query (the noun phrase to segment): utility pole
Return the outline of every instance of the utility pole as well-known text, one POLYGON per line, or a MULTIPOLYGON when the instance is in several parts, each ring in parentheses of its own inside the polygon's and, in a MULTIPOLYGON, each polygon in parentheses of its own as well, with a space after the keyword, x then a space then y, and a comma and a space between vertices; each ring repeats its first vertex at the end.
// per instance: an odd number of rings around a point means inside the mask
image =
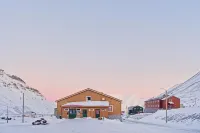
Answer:
POLYGON ((7 107, 7 124, 8 122, 8 105, 7 107))
POLYGON ((165 95, 166 105, 165 109, 166 107, 166 124, 168 121, 167 115, 168 105, 168 97, 167 90, 162 88, 160 89, 165 90, 165 95))
POLYGON ((24 92, 23 94, 23 101, 22 114, 22 123, 24 123, 24 92))
POLYGON ((167 89, 166 92, 166 124, 168 121, 167 116, 168 104, 167 93, 167 89))
POLYGON ((195 97, 195 102, 194 106, 196 106, 196 101, 197 99, 195 97))

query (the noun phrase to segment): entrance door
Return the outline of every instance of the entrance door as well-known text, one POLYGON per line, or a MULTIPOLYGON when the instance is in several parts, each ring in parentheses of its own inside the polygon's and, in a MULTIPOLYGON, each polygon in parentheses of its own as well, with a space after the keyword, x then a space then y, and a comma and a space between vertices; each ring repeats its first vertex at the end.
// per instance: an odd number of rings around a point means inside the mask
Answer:
POLYGON ((95 112, 96 119, 97 118, 101 117, 100 116, 100 109, 96 109, 95 112))
POLYGON ((73 119, 76 118, 76 109, 69 109, 69 119, 73 119))
POLYGON ((83 117, 87 117, 87 110, 85 109, 83 109, 83 117))

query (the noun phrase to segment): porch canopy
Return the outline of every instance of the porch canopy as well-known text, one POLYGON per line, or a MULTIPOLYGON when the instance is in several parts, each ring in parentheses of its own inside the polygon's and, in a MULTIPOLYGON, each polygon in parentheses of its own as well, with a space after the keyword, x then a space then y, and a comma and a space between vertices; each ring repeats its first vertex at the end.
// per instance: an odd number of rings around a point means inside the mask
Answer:
POLYGON ((175 103, 171 101, 169 102, 168 103, 168 104, 173 105, 175 103))
POLYGON ((62 105, 62 107, 70 107, 68 108, 72 107, 74 108, 75 107, 109 107, 109 102, 107 101, 83 101, 81 102, 70 102, 66 104, 62 105))

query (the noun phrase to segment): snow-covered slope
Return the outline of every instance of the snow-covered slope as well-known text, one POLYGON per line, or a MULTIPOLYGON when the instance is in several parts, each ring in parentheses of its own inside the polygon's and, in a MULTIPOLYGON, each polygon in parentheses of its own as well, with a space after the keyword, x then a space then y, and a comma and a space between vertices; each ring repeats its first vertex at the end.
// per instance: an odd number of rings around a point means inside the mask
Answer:
MULTIPOLYGON (((168 88, 168 93, 169 95, 173 95, 180 98, 181 102, 181 104, 182 104, 186 107, 200 107, 200 72, 198 72, 198 73, 194 75, 194 76, 187 80, 185 82, 178 85, 176 85, 173 87, 169 89, 168 88)), ((157 97, 163 97, 163 94, 162 94, 157 97)))
POLYGON ((25 100, 25 111, 26 113, 30 112, 34 112, 38 114, 53 114, 55 103, 47 101, 43 95, 37 90, 26 85, 26 83, 20 78, 19 77, 7 74, 2 70, 0 68, 0 116, 3 115, 5 115, 7 111, 7 107, 8 105, 9 114, 12 115, 17 115, 22 114, 22 97, 24 92, 25 100))
MULTIPOLYGON (((199 125, 200 123, 200 108, 196 107, 192 108, 184 108, 168 110, 168 122, 171 123, 175 123, 191 125, 199 125)), ((160 110, 155 113, 151 115, 149 115, 141 119, 141 121, 145 122, 156 123, 165 123, 166 116, 165 112, 166 114, 165 110, 160 110)))

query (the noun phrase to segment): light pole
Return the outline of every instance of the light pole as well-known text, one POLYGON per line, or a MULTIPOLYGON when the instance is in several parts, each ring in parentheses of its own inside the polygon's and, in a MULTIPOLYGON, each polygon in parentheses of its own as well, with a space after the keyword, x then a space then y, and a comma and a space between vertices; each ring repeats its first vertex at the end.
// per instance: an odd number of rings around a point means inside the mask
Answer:
POLYGON ((24 92, 23 94, 23 99, 22 103, 23 101, 22 106, 22 123, 24 123, 24 92))
POLYGON ((7 107, 7 124, 8 122, 8 105, 7 107))
POLYGON ((168 93, 167 95, 167 90, 162 88, 160 89, 165 90, 165 95, 166 105, 165 109, 166 107, 166 124, 168 121, 167 116, 168 104, 168 95, 167 97, 168 93))

